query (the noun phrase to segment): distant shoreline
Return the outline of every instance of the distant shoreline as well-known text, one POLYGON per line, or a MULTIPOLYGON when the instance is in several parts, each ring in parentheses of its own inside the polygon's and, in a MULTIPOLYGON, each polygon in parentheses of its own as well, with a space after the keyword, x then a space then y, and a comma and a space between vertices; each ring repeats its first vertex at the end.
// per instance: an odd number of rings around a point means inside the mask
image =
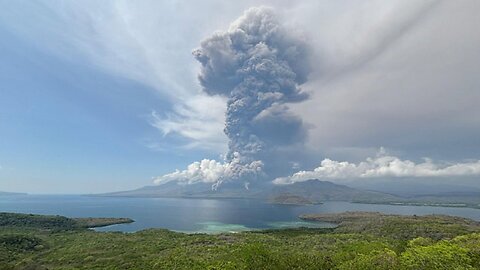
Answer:
POLYGON ((275 200, 251 197, 235 197, 219 196, 217 197, 211 196, 146 196, 122 195, 88 194, 83 195, 78 196, 95 197, 118 198, 159 198, 186 199, 200 199, 225 200, 223 199, 232 200, 238 199, 247 200, 262 200, 268 203, 278 205, 303 206, 312 205, 317 205, 322 204, 326 202, 337 201, 359 204, 391 205, 406 206, 423 206, 438 207, 461 208, 480 209, 480 203, 479 205, 464 203, 454 203, 456 202, 448 203, 425 202, 411 201, 412 202, 404 201, 380 202, 364 201, 332 200, 315 202, 313 201, 309 201, 304 203, 300 200, 297 201, 284 203, 285 202, 276 202, 275 200))

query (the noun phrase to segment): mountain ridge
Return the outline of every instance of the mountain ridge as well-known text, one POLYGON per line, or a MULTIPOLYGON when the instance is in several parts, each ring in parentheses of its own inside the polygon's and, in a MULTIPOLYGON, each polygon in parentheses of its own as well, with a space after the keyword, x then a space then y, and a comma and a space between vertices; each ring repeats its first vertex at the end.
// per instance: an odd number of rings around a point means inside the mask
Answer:
POLYGON ((323 201, 350 201, 373 200, 377 202, 389 199, 399 199, 399 197, 385 193, 358 189, 326 181, 322 181, 317 179, 312 179, 307 181, 296 183, 289 185, 272 185, 247 189, 242 186, 236 185, 223 185, 217 190, 212 190, 210 184, 203 183, 199 183, 191 185, 183 185, 172 182, 157 186, 147 186, 133 190, 101 194, 97 194, 93 196, 124 197, 166 197, 199 198, 250 198, 263 199, 277 203, 290 203, 282 200, 291 200, 294 196, 297 201, 313 203, 319 203, 323 201))
POLYGON ((327 201, 345 201, 355 203, 382 204, 407 205, 461 207, 480 208, 480 197, 476 191, 470 193, 453 191, 448 193, 428 194, 405 196, 379 191, 362 189, 334 183, 317 179, 313 179, 302 182, 299 182, 287 185, 274 185, 272 184, 260 186, 250 185, 250 189, 246 189, 242 183, 226 183, 222 185, 216 190, 212 190, 210 183, 197 183, 189 185, 179 184, 175 182, 171 182, 156 186, 146 186, 133 190, 100 194, 94 194, 88 196, 127 197, 192 198, 233 199, 260 199, 275 204, 291 204, 295 205, 318 204, 327 201))

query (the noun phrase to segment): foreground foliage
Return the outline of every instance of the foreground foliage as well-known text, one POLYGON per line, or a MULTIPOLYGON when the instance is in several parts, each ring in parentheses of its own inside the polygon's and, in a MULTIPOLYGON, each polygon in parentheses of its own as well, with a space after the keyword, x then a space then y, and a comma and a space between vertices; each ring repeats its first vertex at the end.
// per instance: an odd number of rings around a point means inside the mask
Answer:
POLYGON ((388 216, 372 213, 346 213, 329 217, 331 221, 339 222, 340 226, 334 229, 308 229, 268 230, 264 231, 214 235, 200 234, 185 234, 159 229, 144 230, 136 233, 98 232, 79 227, 61 217, 32 216, 30 221, 23 216, 16 220, 10 215, 8 222, 0 220, 0 260, 0 269, 391 269, 480 269, 480 224, 470 220, 443 216, 412 217, 404 216, 388 216), (65 224, 63 230, 59 224, 65 224))

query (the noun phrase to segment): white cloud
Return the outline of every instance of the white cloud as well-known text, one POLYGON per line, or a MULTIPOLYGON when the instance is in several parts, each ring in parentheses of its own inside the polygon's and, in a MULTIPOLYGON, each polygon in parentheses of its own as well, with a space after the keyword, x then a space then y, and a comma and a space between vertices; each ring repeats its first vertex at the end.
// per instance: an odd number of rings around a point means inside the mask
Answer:
POLYGON ((290 176, 277 178, 272 182, 275 184, 290 184, 315 179, 350 180, 361 178, 387 178, 410 177, 450 177, 475 176, 480 175, 480 160, 462 163, 436 163, 431 160, 426 158, 423 163, 418 163, 408 160, 402 160, 398 157, 387 155, 384 151, 380 151, 378 155, 374 158, 369 158, 356 164, 345 161, 342 162, 329 159, 324 159, 319 166, 312 171, 300 171, 290 176))
MULTIPOLYGON (((262 173, 263 163, 260 161, 254 161, 247 164, 243 163, 237 152, 234 158, 230 163, 224 162, 224 163, 213 160, 205 159, 199 162, 194 162, 187 167, 187 169, 181 171, 177 169, 175 172, 154 178, 154 183, 159 185, 173 181, 183 184, 206 183, 210 183, 214 189, 223 182, 237 179, 241 177, 248 177, 246 176, 254 177, 262 173)), ((249 184, 245 184, 247 188, 249 184)))
POLYGON ((151 124, 162 132, 164 136, 176 134, 188 139, 189 142, 182 147, 189 148, 202 148, 215 151, 222 153, 226 152, 227 138, 223 132, 225 117, 226 103, 224 99, 218 96, 211 97, 203 95, 198 95, 187 100, 183 103, 176 104, 172 112, 170 112, 163 116, 156 111, 152 112, 152 119, 151 124))

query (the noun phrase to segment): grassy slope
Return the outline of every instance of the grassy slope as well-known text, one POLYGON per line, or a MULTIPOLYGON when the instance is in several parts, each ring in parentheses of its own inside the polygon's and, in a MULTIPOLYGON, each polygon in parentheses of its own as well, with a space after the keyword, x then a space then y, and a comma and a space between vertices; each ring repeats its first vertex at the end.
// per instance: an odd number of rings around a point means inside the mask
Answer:
MULTIPOLYGON (((472 221, 458 218, 429 216, 412 223, 413 217, 394 216, 391 218, 378 214, 361 213, 329 216, 329 221, 341 223, 337 229, 304 229, 272 230, 231 234, 210 235, 200 234, 190 235, 158 229, 147 230, 134 233, 113 233, 97 232, 77 227, 73 229, 59 230, 57 226, 51 228, 37 223, 27 222, 28 226, 23 226, 19 223, 15 226, 6 225, 0 227, 0 269, 212 269, 419 269, 417 265, 423 265, 425 269, 434 269, 429 263, 440 263, 447 268, 436 269, 452 269, 452 263, 465 269, 480 269, 480 234, 471 234, 480 231, 479 225, 472 221), (411 230, 416 226, 423 224, 423 230, 411 230), (364 224, 376 225, 370 228, 364 224), (419 236, 425 237, 410 241, 419 236)), ((46 219, 59 217, 43 217, 46 219)))

